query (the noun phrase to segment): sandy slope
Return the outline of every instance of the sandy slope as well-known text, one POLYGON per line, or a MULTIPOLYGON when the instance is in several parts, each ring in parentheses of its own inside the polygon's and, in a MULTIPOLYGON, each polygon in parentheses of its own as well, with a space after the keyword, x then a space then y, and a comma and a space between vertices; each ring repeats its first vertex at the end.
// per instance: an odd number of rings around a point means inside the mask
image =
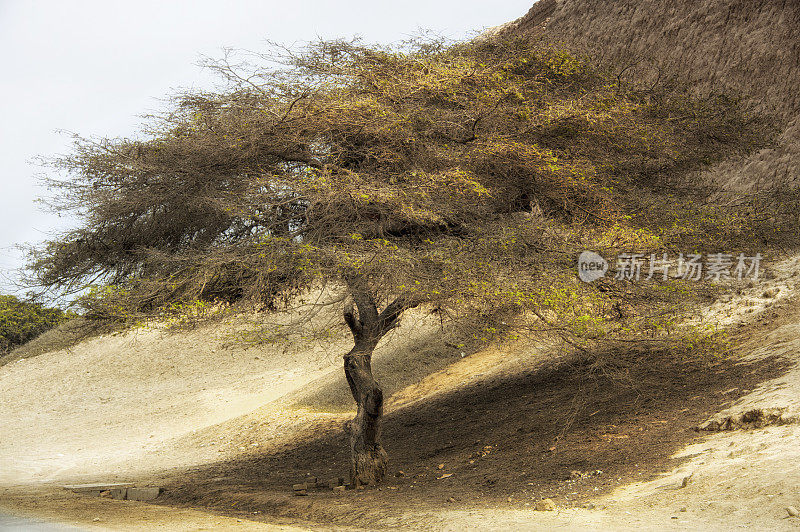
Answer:
POLYGON ((767 381, 713 417, 722 419, 756 409, 779 410, 788 424, 712 433, 702 441, 682 449, 674 458, 686 460, 680 466, 651 481, 628 484, 593 502, 595 509, 562 508, 553 513, 496 510, 486 512, 458 511, 429 516, 442 530, 489 529, 495 530, 551 528, 556 529, 638 530, 643 529, 708 530, 729 530, 739 528, 755 530, 800 530, 800 519, 788 516, 787 506, 800 507, 800 387, 800 311, 796 310, 798 287, 799 257, 792 257, 774 265, 769 276, 756 285, 724 298, 704 311, 704 320, 731 326, 749 326, 774 318, 775 297, 780 294, 793 309, 777 323, 771 324, 740 348, 743 361, 775 356, 782 357, 791 363, 789 371, 777 378, 767 381))
MULTIPOLYGON (((0 484, 44 482, 112 474, 122 463, 126 474, 218 459, 229 438, 225 433, 211 436, 203 430, 243 416, 294 392, 300 405, 313 405, 313 410, 348 412, 352 401, 341 374, 341 356, 349 349, 351 340, 340 320, 339 305, 327 307, 304 306, 292 313, 232 319, 188 331, 169 331, 161 327, 144 328, 88 340, 70 349, 21 360, 0 367, 0 396, 3 406, 0 417, 0 484), (288 337, 282 327, 311 310, 316 314, 311 325, 289 330, 288 337), (243 341, 257 333, 275 336, 275 342, 249 347, 243 341), (320 339, 314 339, 311 331, 323 331, 333 323, 334 327, 320 339), (311 393, 300 393, 312 381, 311 393), (196 444, 184 447, 186 441, 196 444)), ((411 314, 403 326, 382 344, 375 356, 376 371, 399 376, 387 380, 389 393, 445 365, 458 354, 432 356, 442 351, 442 336, 435 320, 411 314)), ((284 434, 287 417, 285 405, 270 406, 271 432, 284 434)), ((260 441, 266 442, 276 436, 261 432, 260 441)))
POLYGON ((0 483, 47 481, 96 470, 112 471, 116 462, 143 457, 166 440, 240 416, 293 390, 329 371, 337 362, 346 340, 343 336, 322 344, 301 341, 291 349, 283 342, 254 349, 241 345, 226 348, 236 337, 236 332, 253 327, 238 320, 177 333, 158 328, 137 329, 126 333, 90 339, 67 351, 54 352, 15 362, 0 368, 0 394, 4 405, 0 419, 0 483))

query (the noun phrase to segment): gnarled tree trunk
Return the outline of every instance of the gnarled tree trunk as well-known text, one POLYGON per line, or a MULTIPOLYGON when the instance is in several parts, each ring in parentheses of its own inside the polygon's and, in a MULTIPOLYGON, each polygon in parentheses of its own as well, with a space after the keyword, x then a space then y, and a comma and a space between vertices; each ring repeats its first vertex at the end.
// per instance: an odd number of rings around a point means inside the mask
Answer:
POLYGON ((346 279, 353 301, 345 307, 344 317, 353 335, 355 342, 353 349, 344 356, 344 370, 352 394, 358 406, 357 414, 350 424, 351 464, 351 484, 355 487, 362 484, 373 485, 381 481, 386 472, 387 456, 381 441, 381 427, 383 412, 383 391, 373 376, 371 366, 371 356, 378 342, 388 331, 397 326, 400 314, 405 310, 417 305, 408 298, 400 297, 396 299, 379 313, 374 298, 365 281, 360 276, 348 276, 346 279), (358 312, 356 317, 352 303, 356 305, 358 312))
POLYGON ((351 482, 354 487, 362 484, 373 485, 381 481, 386 472, 387 455, 381 444, 381 426, 383 411, 383 391, 371 373, 371 351, 366 353, 355 348, 345 356, 345 373, 358 409, 355 419, 350 423, 351 455, 351 482))

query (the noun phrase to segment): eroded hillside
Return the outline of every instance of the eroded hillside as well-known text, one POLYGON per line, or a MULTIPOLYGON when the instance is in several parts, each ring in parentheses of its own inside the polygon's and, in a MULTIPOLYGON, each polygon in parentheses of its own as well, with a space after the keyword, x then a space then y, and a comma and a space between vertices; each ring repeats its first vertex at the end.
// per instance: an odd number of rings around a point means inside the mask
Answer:
POLYGON ((781 180, 795 183, 800 177, 800 42, 797 36, 800 25, 800 4, 791 0, 776 1, 716 0, 690 1, 627 0, 611 2, 596 0, 541 0, 523 17, 503 27, 500 31, 556 40, 595 57, 645 86, 667 78, 675 78, 688 83, 699 93, 730 93, 740 95, 758 110, 776 116, 782 124, 783 131, 776 146, 745 157, 725 161, 708 172, 710 177, 735 189, 748 190, 781 180))

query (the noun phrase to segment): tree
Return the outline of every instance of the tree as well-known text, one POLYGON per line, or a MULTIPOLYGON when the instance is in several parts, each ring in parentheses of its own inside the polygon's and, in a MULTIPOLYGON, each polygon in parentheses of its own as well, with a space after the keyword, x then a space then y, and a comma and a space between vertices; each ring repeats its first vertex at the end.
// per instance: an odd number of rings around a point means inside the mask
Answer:
POLYGON ((385 474, 386 454, 381 443, 382 391, 371 371, 371 354, 382 337, 397 325, 404 311, 417 306, 472 319, 477 342, 498 333, 505 318, 530 311, 541 326, 560 331, 571 324, 586 329, 587 305, 581 295, 598 298, 595 289, 575 282, 572 263, 577 250, 642 243, 656 250, 664 246, 641 221, 625 214, 639 191, 678 171, 695 168, 752 141, 751 129, 732 101, 722 98, 693 99, 669 88, 643 91, 621 86, 616 76, 594 70, 587 60, 545 45, 518 40, 486 40, 447 46, 442 41, 421 39, 394 50, 341 41, 313 43, 298 52, 273 45, 269 53, 248 57, 256 63, 233 63, 234 55, 208 64, 229 82, 225 90, 179 94, 167 114, 150 117, 144 139, 76 139, 74 152, 51 163, 70 176, 49 181, 59 196, 53 208, 77 211, 85 223, 31 253, 31 269, 38 285, 69 291, 95 287, 82 301, 88 317, 112 320, 153 313, 177 302, 222 301, 273 308, 320 281, 338 282, 348 299, 342 316, 353 334, 354 348, 344 356, 345 374, 359 412, 351 425, 352 482, 374 484, 385 474))

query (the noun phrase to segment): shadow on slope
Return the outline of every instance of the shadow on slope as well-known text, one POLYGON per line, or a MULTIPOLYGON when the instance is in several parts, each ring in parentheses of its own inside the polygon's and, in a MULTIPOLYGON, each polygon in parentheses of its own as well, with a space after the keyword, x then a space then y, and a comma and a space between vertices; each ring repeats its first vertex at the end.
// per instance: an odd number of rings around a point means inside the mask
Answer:
POLYGON ((565 505, 576 503, 630 481, 644 479, 675 465, 669 456, 699 435, 691 429, 724 405, 749 391, 758 383, 782 372, 786 364, 776 358, 743 365, 729 360, 709 366, 675 360, 659 352, 646 354, 620 353, 618 361, 623 370, 613 379, 606 373, 592 373, 588 365, 575 362, 552 365, 514 375, 501 375, 465 386, 393 412, 386 416, 384 442, 390 457, 390 473, 380 490, 373 488, 338 495, 329 490, 311 491, 308 497, 292 497, 291 485, 312 476, 325 479, 346 475, 349 467, 348 440, 339 421, 320 421, 313 434, 274 453, 249 455, 181 472, 168 483, 166 504, 198 505, 237 515, 300 518, 362 526, 397 523, 410 524, 406 511, 458 504, 473 506, 519 506, 545 495, 565 505))

